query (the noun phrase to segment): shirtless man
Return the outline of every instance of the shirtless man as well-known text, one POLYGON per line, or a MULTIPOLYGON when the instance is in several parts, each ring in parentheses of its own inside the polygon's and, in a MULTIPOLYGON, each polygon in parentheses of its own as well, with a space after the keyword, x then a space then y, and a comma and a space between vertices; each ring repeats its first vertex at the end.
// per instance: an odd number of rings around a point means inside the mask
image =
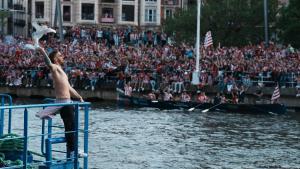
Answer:
MULTIPOLYGON (((56 98, 55 103, 68 103, 72 102, 71 97, 78 99, 83 102, 82 97, 77 93, 75 89, 71 87, 66 74, 63 70, 61 66, 63 65, 64 61, 63 55, 58 51, 54 51, 49 54, 49 57, 42 47, 38 50, 43 54, 46 64, 51 71, 55 93, 56 98)), ((75 128, 74 106, 70 105, 71 106, 62 106, 48 107, 41 111, 36 114, 36 116, 42 119, 51 118, 59 111, 62 119, 64 123, 65 131, 66 132, 65 136, 67 144, 67 157, 69 158, 74 152, 74 134, 75 133, 71 132, 75 130, 75 128)))

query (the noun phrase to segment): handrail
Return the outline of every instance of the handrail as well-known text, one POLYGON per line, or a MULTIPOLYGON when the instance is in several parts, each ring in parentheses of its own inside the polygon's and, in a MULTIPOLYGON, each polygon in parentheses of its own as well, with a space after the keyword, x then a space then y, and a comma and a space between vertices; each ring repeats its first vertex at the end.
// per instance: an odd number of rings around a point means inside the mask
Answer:
MULTIPOLYGON (((72 105, 76 108, 74 109, 75 117, 75 131, 71 131, 75 133, 75 156, 72 162, 74 166, 72 166, 76 169, 80 168, 79 167, 78 162, 78 143, 79 121, 79 107, 84 107, 84 153, 86 153, 87 155, 88 149, 88 127, 89 121, 88 123, 89 113, 89 106, 92 104, 88 102, 75 102, 71 103, 56 103, 44 104, 22 105, 21 105, 0 106, 0 110, 2 111, 5 109, 24 109, 24 113, 23 111, 24 116, 23 127, 24 131, 23 132, 23 136, 18 138, 18 139, 22 138, 24 143, 23 146, 23 166, 17 166, 26 169, 31 164, 28 164, 27 159, 28 153, 27 155, 28 148, 29 138, 34 137, 40 137, 41 135, 36 134, 38 135, 29 136, 28 133, 29 126, 28 119, 29 112, 28 109, 33 108, 42 108, 54 106, 63 106, 72 105)), ((51 151, 49 151, 45 154, 46 159, 47 160, 42 163, 45 165, 49 167, 50 169, 52 164, 56 165, 55 160, 52 159, 51 151)), ((51 127, 52 119, 49 119, 48 122, 48 133, 47 133, 49 139, 53 133, 51 127)), ((88 169, 88 157, 86 156, 85 155, 84 160, 83 167, 84 169, 88 169)), ((69 162, 70 164, 70 161, 66 161, 66 163, 69 162)), ((42 155, 43 153, 43 147, 42 149, 42 155)), ((47 134, 43 134, 42 134, 43 136, 47 134)), ((48 150, 49 150, 49 146, 48 145, 48 150)), ((51 146, 50 145, 50 150, 51 150, 51 146)), ((0 95, 1 97, 3 94, 0 95)), ((44 119, 43 122, 44 124, 44 119)), ((37 163, 32 163, 35 164, 37 163)), ((10 168, 12 167, 7 167, 10 168)))
POLYGON ((72 103, 59 103, 53 104, 55 103, 45 104, 38 104, 26 105, 22 105, 6 106, 0 106, 0 109, 14 109, 29 108, 47 107, 58 106, 63 106, 74 105, 78 104, 80 106, 88 106, 92 104, 88 102, 74 102, 72 103))

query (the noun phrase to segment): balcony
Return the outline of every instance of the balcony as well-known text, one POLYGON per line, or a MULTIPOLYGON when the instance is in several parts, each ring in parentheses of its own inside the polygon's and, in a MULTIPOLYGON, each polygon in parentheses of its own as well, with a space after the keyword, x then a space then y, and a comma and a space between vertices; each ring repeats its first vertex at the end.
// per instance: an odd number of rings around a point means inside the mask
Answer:
POLYGON ((114 18, 113 18, 104 17, 100 19, 100 22, 105 23, 114 23, 115 22, 114 18))
POLYGON ((164 5, 179 5, 178 0, 165 0, 164 3, 164 5))

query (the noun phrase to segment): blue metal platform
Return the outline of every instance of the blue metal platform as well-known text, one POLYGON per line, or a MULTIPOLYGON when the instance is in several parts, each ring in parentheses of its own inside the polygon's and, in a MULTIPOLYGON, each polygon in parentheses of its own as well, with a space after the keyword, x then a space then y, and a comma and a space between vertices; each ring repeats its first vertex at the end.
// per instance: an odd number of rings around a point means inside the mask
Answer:
MULTIPOLYGON (((57 103, 40 104, 22 105, 12 105, 12 96, 5 94, 0 94, 1 101, 0 112, 0 141, 3 141, 2 136, 6 134, 4 130, 5 126, 5 113, 9 112, 8 113, 7 135, 12 133, 12 120, 13 110, 18 109, 23 109, 23 135, 17 138, 12 139, 18 139, 23 141, 23 151, 22 160, 24 164, 12 168, 15 168, 21 168, 26 169, 31 166, 39 167, 37 168, 42 169, 77 169, 81 168, 88 169, 88 141, 89 119, 89 112, 90 102, 57 103), (58 134, 52 132, 52 119, 45 120, 41 120, 42 124, 41 134, 31 135, 28 134, 31 127, 28 122, 29 109, 36 108, 44 108, 52 106, 66 106, 69 105, 73 105, 75 108, 75 131, 71 131, 75 133, 75 149, 74 158, 70 159, 65 158, 63 159, 54 159, 52 156, 52 144, 65 144, 66 141, 64 137, 53 137, 54 134, 58 134), (41 141, 40 148, 42 156, 46 159, 43 161, 37 161, 33 160, 33 162, 29 163, 28 158, 29 151, 28 146, 30 142, 30 138, 34 138, 35 137, 40 137, 41 141), (83 132, 83 146, 84 154, 87 154, 83 158, 82 166, 80 166, 78 154, 79 144, 78 145, 79 135, 79 130, 83 132), (84 125, 79 127, 79 117, 81 112, 79 108, 83 108, 84 125), (48 123, 47 132, 45 130, 45 126, 46 122, 48 123)), ((53 99, 46 100, 49 102, 53 101, 53 99)), ((67 152, 61 151, 62 154, 67 152)), ((3 168, 11 168, 13 167, 5 167, 3 168)))

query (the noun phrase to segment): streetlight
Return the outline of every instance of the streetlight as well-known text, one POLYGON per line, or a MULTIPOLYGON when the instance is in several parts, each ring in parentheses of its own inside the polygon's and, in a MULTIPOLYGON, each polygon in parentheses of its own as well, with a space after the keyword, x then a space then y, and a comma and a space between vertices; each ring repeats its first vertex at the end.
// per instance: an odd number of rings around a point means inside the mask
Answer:
POLYGON ((190 82, 194 85, 196 85, 200 84, 199 80, 200 64, 201 53, 200 52, 200 25, 201 9, 201 0, 197 0, 197 26, 196 49, 196 68, 192 75, 192 82, 190 82))
POLYGON ((61 2, 60 0, 56 0, 55 3, 55 12, 54 21, 54 25, 56 28, 57 20, 58 20, 59 33, 60 39, 60 43, 62 43, 64 41, 63 28, 62 14, 61 9, 61 2))
POLYGON ((267 0, 264 0, 264 25, 265 31, 264 29, 265 33, 265 46, 268 47, 269 45, 268 30, 268 4, 267 0))

